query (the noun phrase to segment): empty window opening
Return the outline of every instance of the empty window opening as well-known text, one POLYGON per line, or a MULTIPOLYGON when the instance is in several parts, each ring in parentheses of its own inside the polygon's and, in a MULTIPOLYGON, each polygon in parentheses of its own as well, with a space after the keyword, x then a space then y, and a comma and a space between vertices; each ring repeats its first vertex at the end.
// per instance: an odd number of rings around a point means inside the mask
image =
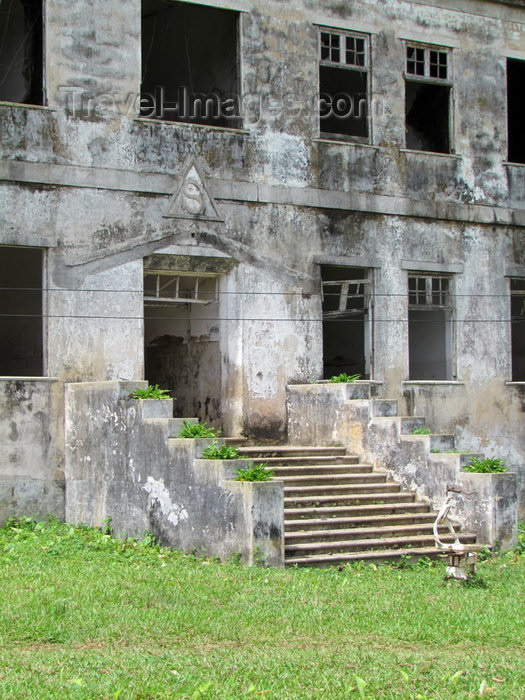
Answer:
POLYGON ((240 108, 238 89, 238 12, 170 0, 142 0, 142 83, 141 116, 164 120, 235 127, 239 125, 240 108))
POLYGON ((366 140, 369 136, 368 117, 369 61, 368 36, 343 33, 322 29, 319 38, 320 61, 319 74, 320 109, 320 133, 366 140))
POLYGON ((40 105, 43 104, 43 0, 1 0, 0 5, 0 101, 40 105))
POLYGON ((326 378, 345 372, 349 374, 359 373, 362 378, 370 378, 371 370, 371 341, 370 337, 371 285, 370 274, 368 269, 331 266, 321 266, 322 284, 323 338, 324 376, 326 378))
POLYGON ((434 276, 415 274, 408 277, 409 327, 409 375, 411 380, 449 380, 453 378, 452 329, 451 278, 446 276, 434 276))
POLYGON ((512 353, 512 381, 525 381, 525 278, 516 278, 510 280, 511 296, 511 331, 512 353))
POLYGON ((0 246, 0 376, 43 376, 43 333, 42 310, 42 250, 31 248, 5 247, 0 246))
MULTIPOLYGON (((208 272, 192 272, 187 270, 155 269, 144 268, 145 378, 152 384, 157 384, 171 391, 172 396, 176 397, 175 412, 176 416, 197 416, 202 420, 216 425, 220 425, 221 385, 221 369, 219 339, 219 274, 208 272)), ((145 259, 145 263, 158 262, 161 258, 169 268, 179 256, 155 255, 145 259)))
POLYGON ((525 88, 525 60, 507 59, 507 113, 508 135, 508 160, 512 162, 521 163, 525 163, 525 131, 523 127, 523 112, 522 99, 525 88))
POLYGON ((451 88, 450 81, 449 51, 408 45, 406 49, 405 98, 406 132, 406 147, 410 149, 444 153, 450 153, 450 110, 451 88))

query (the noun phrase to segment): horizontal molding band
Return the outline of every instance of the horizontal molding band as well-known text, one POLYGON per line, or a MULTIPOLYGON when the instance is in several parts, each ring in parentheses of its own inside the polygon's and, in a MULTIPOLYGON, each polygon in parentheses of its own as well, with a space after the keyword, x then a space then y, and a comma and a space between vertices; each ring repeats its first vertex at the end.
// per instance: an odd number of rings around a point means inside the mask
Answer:
MULTIPOLYGON (((207 185, 212 196, 218 200, 267 204, 275 204, 322 209, 400 216, 493 225, 505 225, 525 227, 525 210, 481 205, 473 205, 439 201, 424 201, 404 197, 328 190, 215 179, 208 179, 207 185)), ((79 187, 169 196, 175 191, 178 180, 169 175, 116 169, 20 161, 1 161, 0 166, 0 180, 5 182, 38 184, 59 187, 79 187)))

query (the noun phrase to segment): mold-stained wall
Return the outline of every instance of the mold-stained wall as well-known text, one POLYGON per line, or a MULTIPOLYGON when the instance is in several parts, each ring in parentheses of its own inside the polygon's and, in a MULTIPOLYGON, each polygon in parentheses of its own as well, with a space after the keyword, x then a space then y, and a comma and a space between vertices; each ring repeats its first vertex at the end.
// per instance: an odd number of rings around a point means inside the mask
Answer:
POLYGON ((242 128, 220 128, 138 118, 141 71, 141 4, 139 0, 46 0, 45 5, 45 55, 46 107, 0 103, 0 245, 41 247, 45 250, 44 322, 46 374, 67 382, 144 379, 143 260, 153 254, 230 258, 232 268, 221 274, 218 306, 203 313, 187 363, 194 375, 187 400, 204 420, 222 424, 225 433, 280 439, 286 436, 286 384, 319 380, 323 375, 320 265, 363 267, 373 278, 371 322, 372 378, 381 382, 382 395, 405 400, 407 411, 427 414, 437 429, 457 431, 466 447, 504 456, 520 475, 521 493, 525 500, 523 413, 525 383, 511 383, 509 276, 525 278, 525 165, 507 162, 506 59, 525 59, 525 2, 433 0, 352 1, 202 0, 201 4, 239 11, 239 67, 242 128), (369 142, 320 137, 318 112, 319 26, 366 37, 369 49, 369 142), (450 275, 453 282, 452 370, 448 383, 409 382, 407 275, 411 271, 450 275), (449 51, 451 153, 423 152, 405 149, 405 42, 444 47, 449 51), (177 207, 189 162, 197 163, 206 207, 195 214, 177 207))

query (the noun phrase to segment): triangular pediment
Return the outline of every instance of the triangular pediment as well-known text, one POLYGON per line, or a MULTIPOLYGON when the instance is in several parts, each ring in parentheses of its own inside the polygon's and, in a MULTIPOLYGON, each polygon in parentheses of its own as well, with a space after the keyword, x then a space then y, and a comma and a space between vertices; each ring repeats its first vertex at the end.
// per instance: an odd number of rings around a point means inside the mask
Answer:
POLYGON ((196 160, 192 157, 187 163, 171 198, 164 216, 168 218, 174 218, 220 222, 224 220, 219 215, 215 201, 208 191, 206 184, 196 160))

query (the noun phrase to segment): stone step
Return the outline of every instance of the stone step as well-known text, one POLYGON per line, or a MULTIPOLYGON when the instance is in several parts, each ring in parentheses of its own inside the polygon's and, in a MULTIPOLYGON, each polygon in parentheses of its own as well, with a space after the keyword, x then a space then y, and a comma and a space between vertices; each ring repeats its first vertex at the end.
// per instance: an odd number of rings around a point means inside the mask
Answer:
MULTIPOLYGON (((436 517, 436 513, 430 511, 427 506, 427 512, 412 511, 400 513, 374 514, 349 517, 338 517, 337 515, 328 517, 306 517, 286 520, 286 536, 296 531, 301 532, 306 529, 310 532, 331 530, 339 528, 344 529, 374 529, 383 527, 392 529, 409 525, 432 527, 436 517)), ((319 509, 315 509, 317 515, 319 509)))
POLYGON ((335 485, 331 484, 325 485, 294 486, 292 485, 288 486, 285 481, 284 490, 284 494, 285 498, 301 497, 306 496, 314 497, 319 496, 351 496, 360 497, 360 495, 366 495, 372 497, 377 497, 377 494, 386 494, 399 493, 401 488, 400 485, 394 482, 386 483, 382 482, 378 483, 364 484, 360 483, 335 485))
MULTIPOLYGON (((412 547, 414 548, 392 549, 363 551, 347 553, 320 554, 312 556, 295 556, 286 558, 285 563, 286 566, 326 567, 333 566, 339 566, 359 561, 375 563, 395 562, 405 558, 408 558, 413 561, 423 557, 436 558, 444 555, 439 554, 435 547, 412 547)), ((479 544, 480 551, 484 547, 479 544)))
POLYGON ((251 459, 255 463, 266 463, 270 466, 308 466, 347 465, 360 463, 357 456, 347 455, 322 456, 322 455, 291 457, 268 457, 264 456, 260 457, 253 457, 241 450, 239 450, 241 458, 251 459))
POLYGON ((415 500, 415 495, 410 492, 400 492, 392 493, 381 491, 377 493, 370 493, 354 494, 346 492, 315 496, 284 497, 285 510, 291 507, 307 506, 309 504, 313 507, 329 505, 343 507, 370 504, 389 504, 402 502, 406 504, 415 500))
MULTIPOLYGON (((372 516, 390 514, 402 514, 406 516, 409 513, 427 513, 431 510, 429 504, 423 502, 409 501, 398 503, 378 503, 362 505, 322 506, 304 506, 296 508, 290 507, 284 508, 285 529, 286 531, 288 521, 292 520, 305 519, 311 518, 316 519, 328 519, 332 517, 349 518, 353 518, 363 516, 372 516)), ((433 517, 435 521, 434 513, 433 517)))
POLYGON ((313 465, 291 466, 283 466, 277 465, 272 467, 275 471, 276 477, 281 478, 288 476, 309 476, 338 475, 342 475, 356 473, 360 474, 373 472, 372 466, 367 464, 358 464, 313 465))
POLYGON ((305 485, 333 486, 335 488, 340 485, 348 484, 359 485, 385 483, 387 479, 387 474, 382 472, 357 472, 359 473, 329 474, 322 474, 298 475, 286 476, 279 473, 278 478, 284 482, 285 487, 291 485, 295 485, 300 486, 305 485))
MULTIPOLYGON (((299 529, 286 532, 285 537, 286 544, 323 542, 371 538, 371 539, 412 535, 433 535, 433 522, 423 522, 403 525, 397 524, 379 526, 346 528, 342 527, 331 529, 327 528, 331 521, 324 521, 325 529, 299 529)), ((449 530, 444 526, 440 526, 439 531, 447 536, 449 530)), ((309 527, 310 523, 306 519, 303 523, 303 528, 309 527)))
MULTIPOLYGON (((388 537, 336 540, 332 541, 285 544, 285 559, 289 556, 301 556, 337 553, 351 553, 361 551, 396 549, 405 549, 415 547, 429 547, 434 546, 434 534, 414 534, 388 537)), ((471 534, 463 534, 461 540, 465 544, 471 544, 475 542, 476 536, 471 534)), ((453 542, 455 538, 451 535, 443 535, 441 538, 443 542, 453 542)))
POLYGON ((305 456, 309 457, 317 455, 322 456, 337 456, 346 455, 346 448, 339 446, 300 446, 278 445, 272 446, 244 446, 239 449, 243 457, 253 458, 286 457, 300 457, 305 456))
POLYGON ((229 446, 242 448, 249 442, 248 438, 244 437, 224 437, 223 439, 225 444, 229 446))

